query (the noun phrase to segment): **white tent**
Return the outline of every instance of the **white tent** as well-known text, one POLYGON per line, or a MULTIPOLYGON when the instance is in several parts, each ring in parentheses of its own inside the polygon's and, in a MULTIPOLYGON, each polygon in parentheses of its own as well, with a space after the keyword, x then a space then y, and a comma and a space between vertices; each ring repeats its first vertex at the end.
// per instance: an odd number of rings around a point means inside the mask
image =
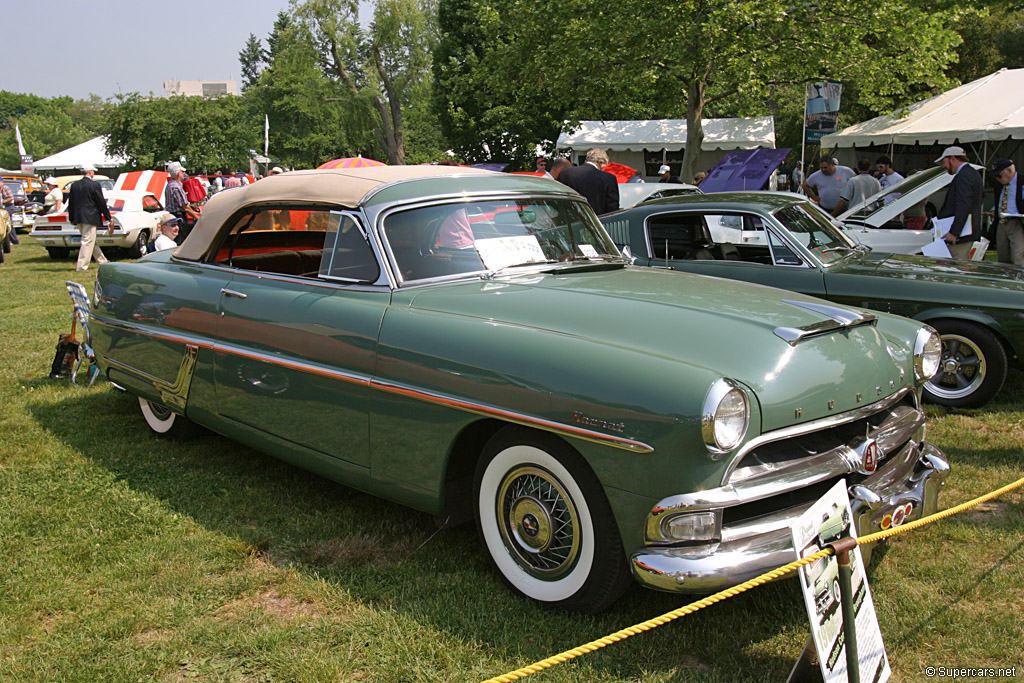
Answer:
MULTIPOLYGON (((600 148, 612 151, 628 151, 657 150, 678 151, 686 147, 687 123, 685 119, 663 119, 659 120, 583 121, 574 133, 560 133, 556 145, 558 149, 586 150, 592 148, 600 148)), ((773 116, 750 118, 719 118, 702 120, 704 131, 703 151, 767 148, 775 148, 775 133, 773 116)))
MULTIPOLYGON (((606 149, 611 160, 638 170, 649 179, 657 178, 657 169, 662 164, 669 164, 678 174, 686 144, 687 122, 683 119, 662 119, 658 120, 583 121, 573 133, 560 133, 556 145, 559 150, 570 150, 574 156, 581 156, 591 148, 606 149)), ((773 116, 751 118, 728 118, 702 119, 704 138, 696 168, 709 170, 717 164, 726 151, 762 148, 775 149, 775 133, 773 116)))
POLYGON ((1012 139, 1024 139, 1024 69, 1002 70, 907 107, 893 115, 885 115, 846 128, 836 133, 824 136, 821 141, 822 148, 841 148, 895 145, 941 145, 979 143, 1012 139))
POLYGON ((110 157, 105 151, 104 146, 106 141, 105 136, 100 136, 45 158, 35 161, 33 165, 36 173, 45 173, 80 169, 82 165, 88 163, 102 169, 114 169, 125 165, 126 161, 119 157, 110 157))

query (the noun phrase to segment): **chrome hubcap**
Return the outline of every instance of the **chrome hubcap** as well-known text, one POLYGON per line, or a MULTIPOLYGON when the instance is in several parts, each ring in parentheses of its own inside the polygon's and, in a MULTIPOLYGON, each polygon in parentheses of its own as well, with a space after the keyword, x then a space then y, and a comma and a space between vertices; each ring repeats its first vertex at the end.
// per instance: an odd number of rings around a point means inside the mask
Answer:
POLYGON ((942 335, 943 346, 941 366, 942 372, 927 384, 927 388, 933 395, 947 399, 956 399, 965 397, 976 391, 985 379, 987 367, 985 356, 973 341, 960 335, 942 335))
POLYGON ((580 546, 579 522, 577 512, 571 499, 559 481, 547 471, 537 467, 527 466, 510 471, 503 480, 498 494, 497 501, 502 536, 505 544, 519 565, 532 575, 547 580, 554 580, 571 571, 578 557, 580 546))

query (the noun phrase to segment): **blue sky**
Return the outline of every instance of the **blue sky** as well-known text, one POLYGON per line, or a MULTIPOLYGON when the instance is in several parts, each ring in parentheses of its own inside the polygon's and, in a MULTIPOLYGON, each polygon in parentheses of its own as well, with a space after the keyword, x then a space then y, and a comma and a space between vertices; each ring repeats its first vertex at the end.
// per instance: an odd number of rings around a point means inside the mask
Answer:
POLYGON ((102 98, 134 91, 163 95, 163 80, 241 80, 238 56, 251 32, 265 42, 278 12, 288 8, 288 0, 173 0, 164 3, 151 0, 54 0, 42 4, 25 0, 4 0, 0 15, 6 46, 0 71, 0 90, 50 97, 67 95, 79 100, 94 92, 102 98))

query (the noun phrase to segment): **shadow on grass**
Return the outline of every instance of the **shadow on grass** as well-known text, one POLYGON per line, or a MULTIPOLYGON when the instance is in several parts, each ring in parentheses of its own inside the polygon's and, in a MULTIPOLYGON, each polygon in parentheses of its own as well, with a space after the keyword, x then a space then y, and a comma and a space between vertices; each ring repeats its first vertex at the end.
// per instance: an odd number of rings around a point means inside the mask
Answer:
MULTIPOLYGON (((30 412, 43 428, 136 491, 155 498, 208 529, 245 542, 253 553, 337 585, 358 599, 386 610, 411 615, 470 643, 490 643, 496 657, 507 657, 523 666, 688 604, 695 596, 658 593, 635 586, 611 610, 596 616, 573 615, 544 609, 513 595, 492 572, 471 525, 444 529, 439 533, 433 517, 334 483, 208 432, 186 443, 166 441, 152 435, 141 418, 135 397, 120 392, 95 388, 59 402, 30 404, 30 412), (94 415, 94 419, 67 421, 68 415, 94 415)), ((809 631, 796 581, 783 581, 758 588, 585 657, 593 669, 638 681, 656 672, 660 680, 784 680, 809 631)))

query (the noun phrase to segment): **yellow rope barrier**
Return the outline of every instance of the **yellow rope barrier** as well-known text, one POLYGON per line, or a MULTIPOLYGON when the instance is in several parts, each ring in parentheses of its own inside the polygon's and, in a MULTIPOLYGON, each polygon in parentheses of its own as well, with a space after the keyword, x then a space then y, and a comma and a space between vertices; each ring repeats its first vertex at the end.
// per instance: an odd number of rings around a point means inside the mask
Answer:
MULTIPOLYGON (((726 589, 707 597, 661 615, 514 671, 487 680, 482 683, 509 683, 641 633, 647 631, 781 577, 805 565, 832 554, 834 549, 828 547, 808 556, 790 563, 740 584, 726 589)), ((955 514, 1002 495, 1024 485, 1024 477, 1014 482, 987 494, 962 504, 906 524, 857 538, 857 545, 863 545, 918 528, 955 514)))

